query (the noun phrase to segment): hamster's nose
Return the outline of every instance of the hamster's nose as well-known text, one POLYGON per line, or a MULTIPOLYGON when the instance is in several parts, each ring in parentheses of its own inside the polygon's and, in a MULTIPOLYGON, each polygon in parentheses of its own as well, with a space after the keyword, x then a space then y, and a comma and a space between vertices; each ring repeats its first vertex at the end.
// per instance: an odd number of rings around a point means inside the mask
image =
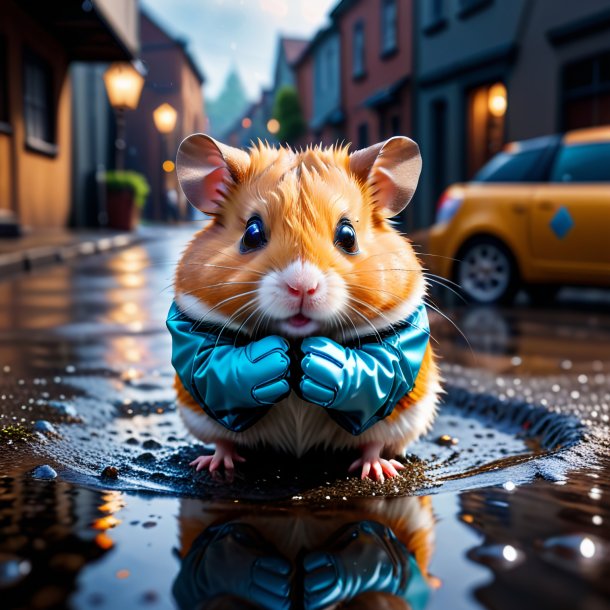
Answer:
POLYGON ((286 283, 287 289, 292 296, 301 297, 306 294, 311 296, 315 294, 318 288, 318 283, 316 280, 315 284, 308 284, 298 281, 290 283, 286 283))

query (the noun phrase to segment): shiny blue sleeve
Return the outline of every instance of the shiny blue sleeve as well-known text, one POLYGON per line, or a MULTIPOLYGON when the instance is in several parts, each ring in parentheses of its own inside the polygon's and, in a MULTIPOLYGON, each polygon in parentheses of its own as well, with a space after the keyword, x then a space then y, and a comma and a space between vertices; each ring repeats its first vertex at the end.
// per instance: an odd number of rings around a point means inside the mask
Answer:
POLYGON ((429 339, 429 325, 426 311, 423 304, 399 330, 376 343, 363 344, 357 348, 344 347, 325 337, 313 337, 304 340, 301 348, 304 353, 302 364, 303 375, 300 385, 301 394, 305 400, 324 407, 337 423, 354 435, 358 435, 389 415, 402 397, 413 389, 429 339))
POLYGON ((280 337, 273 335, 237 348, 230 339, 219 337, 214 333, 198 331, 196 322, 183 315, 174 302, 171 307, 166 323, 172 337, 172 363, 184 387, 208 415, 230 430, 240 432, 248 428, 265 415, 271 406, 289 394, 290 388, 287 380, 289 369, 288 343, 280 337))

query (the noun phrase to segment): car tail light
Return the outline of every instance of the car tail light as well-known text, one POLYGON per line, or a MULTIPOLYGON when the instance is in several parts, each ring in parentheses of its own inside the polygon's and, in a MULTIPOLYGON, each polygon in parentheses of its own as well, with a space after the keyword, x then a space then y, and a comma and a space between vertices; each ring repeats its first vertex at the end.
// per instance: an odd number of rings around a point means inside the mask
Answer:
POLYGON ((436 224, 445 223, 450 221, 457 212, 463 202, 463 197, 462 193, 457 193, 448 188, 441 196, 437 204, 436 217, 436 224))

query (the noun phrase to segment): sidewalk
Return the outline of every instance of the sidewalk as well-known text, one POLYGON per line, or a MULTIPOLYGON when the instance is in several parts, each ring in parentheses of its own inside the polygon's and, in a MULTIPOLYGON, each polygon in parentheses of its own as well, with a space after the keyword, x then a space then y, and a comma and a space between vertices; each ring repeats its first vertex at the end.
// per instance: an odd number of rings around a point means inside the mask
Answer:
POLYGON ((31 269, 54 263, 125 247, 143 241, 146 237, 144 232, 140 230, 129 233, 109 230, 96 230, 40 229, 22 237, 12 238, 0 238, 0 277, 13 273, 31 269))

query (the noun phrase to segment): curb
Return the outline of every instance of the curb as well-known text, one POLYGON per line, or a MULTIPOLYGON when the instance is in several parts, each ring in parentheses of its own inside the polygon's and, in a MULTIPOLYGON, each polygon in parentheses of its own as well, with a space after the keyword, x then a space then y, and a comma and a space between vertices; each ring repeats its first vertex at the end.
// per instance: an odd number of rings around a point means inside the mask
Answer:
POLYGON ((17 252, 0 255, 0 276, 6 276, 13 273, 28 271, 52 264, 69 261, 80 257, 103 253, 133 245, 144 241, 145 236, 137 233, 111 236, 105 236, 97 238, 89 238, 77 243, 66 245, 36 247, 17 252))

